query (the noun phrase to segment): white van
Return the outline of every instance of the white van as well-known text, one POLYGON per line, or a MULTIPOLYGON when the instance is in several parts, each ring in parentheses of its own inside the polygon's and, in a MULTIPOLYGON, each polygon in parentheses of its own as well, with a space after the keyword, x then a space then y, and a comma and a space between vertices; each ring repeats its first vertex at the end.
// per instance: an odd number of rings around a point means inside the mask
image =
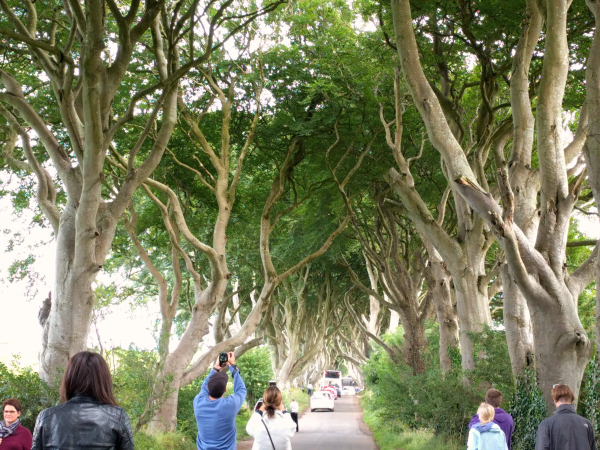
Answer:
POLYGON ((336 390, 339 398, 342 394, 342 372, 337 370, 328 370, 324 371, 323 377, 319 381, 319 390, 327 386, 333 386, 336 390))

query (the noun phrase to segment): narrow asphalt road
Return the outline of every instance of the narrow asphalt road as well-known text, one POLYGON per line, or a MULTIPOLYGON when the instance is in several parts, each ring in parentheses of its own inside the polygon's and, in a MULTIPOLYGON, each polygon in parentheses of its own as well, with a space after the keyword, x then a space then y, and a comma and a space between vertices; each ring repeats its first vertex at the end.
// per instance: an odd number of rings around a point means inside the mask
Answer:
MULTIPOLYGON (((362 413, 356 396, 343 396, 335 401, 335 412, 318 411, 312 412, 308 409, 301 416, 299 422, 299 431, 291 440, 293 450, 308 450, 323 449, 346 450, 377 450, 377 447, 368 428, 362 420, 362 413)), ((238 450, 251 450, 253 440, 238 443, 238 450)))

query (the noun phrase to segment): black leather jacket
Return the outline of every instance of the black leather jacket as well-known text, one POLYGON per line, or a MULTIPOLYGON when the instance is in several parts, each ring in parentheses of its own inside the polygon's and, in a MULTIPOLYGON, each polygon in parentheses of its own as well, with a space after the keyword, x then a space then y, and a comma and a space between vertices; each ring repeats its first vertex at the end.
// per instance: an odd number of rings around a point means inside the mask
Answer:
POLYGON ((134 449, 133 435, 129 418, 125 411, 121 408, 106 404, 101 404, 92 397, 81 395, 77 395, 70 400, 60 405, 42 411, 37 419, 33 436, 33 445, 32 450, 74 450, 93 449, 114 450, 127 450, 134 449))

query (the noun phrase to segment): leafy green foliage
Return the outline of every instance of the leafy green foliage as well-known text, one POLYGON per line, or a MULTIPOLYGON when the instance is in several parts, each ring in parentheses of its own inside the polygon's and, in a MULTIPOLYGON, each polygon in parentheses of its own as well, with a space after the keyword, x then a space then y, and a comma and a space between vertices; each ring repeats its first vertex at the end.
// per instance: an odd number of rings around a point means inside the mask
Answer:
POLYGON ((473 380, 470 386, 464 383, 463 374, 459 368, 443 375, 434 360, 430 360, 424 373, 414 376, 412 370, 404 364, 395 365, 383 351, 376 349, 365 366, 364 371, 367 385, 373 392, 371 408, 376 409, 379 418, 397 431, 427 428, 437 434, 443 434, 458 441, 465 442, 468 432, 467 426, 478 405, 484 397, 486 388, 480 382, 473 380))
POLYGON ((246 400, 249 407, 253 408, 255 403, 262 395, 265 390, 269 385, 269 380, 273 379, 274 375, 272 370, 269 349, 265 346, 263 347, 256 347, 250 350, 240 357, 236 362, 240 370, 247 389, 247 393, 246 400))
POLYGON ((389 421, 384 420, 380 417, 377 409, 372 407, 373 393, 370 391, 362 395, 360 401, 362 408, 366 411, 364 415, 364 420, 374 434, 375 441, 381 450, 394 450, 398 449, 409 450, 419 450, 423 449, 432 450, 458 450, 464 447, 457 442, 449 441, 443 437, 435 436, 433 432, 424 429, 414 430, 409 430, 403 429, 399 423, 390 425, 389 421))
POLYGON ((153 386, 154 386, 158 367, 156 354, 150 351, 140 350, 134 347, 126 349, 116 348, 110 351, 106 356, 107 361, 112 370, 113 384, 115 396, 120 406, 129 413, 133 428, 137 425, 137 420, 141 417, 144 411, 153 386))
MULTIPOLYGON (((437 350, 437 334, 434 329, 428 329, 427 370, 416 377, 405 364, 394 365, 381 349, 376 348, 364 369, 369 395, 361 401, 367 412, 366 420, 383 434, 382 441, 397 442, 398 437, 406 435, 410 442, 422 442, 432 438, 431 433, 444 436, 454 443, 465 443, 468 435, 468 424, 485 396, 486 389, 493 387, 504 393, 503 408, 511 413, 515 421, 514 448, 520 450, 530 450, 539 424, 546 416, 546 404, 530 373, 519 382, 514 396, 510 363, 504 332, 487 328, 481 333, 474 333, 471 337, 474 343, 475 369, 467 372, 461 371, 459 357, 449 373, 442 374, 439 369, 439 362, 435 357, 437 350)), ((401 338, 397 333, 386 339, 397 341, 401 338)))
MULTIPOLYGON (((597 281, 595 281, 585 288, 580 295, 578 303, 578 312, 582 325, 588 334, 589 338, 593 340, 595 335, 595 314, 596 300, 595 298, 597 281)), ((578 267, 591 255, 593 246, 580 246, 578 247, 568 247, 566 252, 568 269, 571 273, 578 267)), ((589 238, 579 230, 579 225, 576 218, 571 218, 568 237, 568 241, 581 241, 589 238)))
POLYGON ((595 357, 591 360, 586 369, 580 391, 578 406, 578 413, 589 419, 591 421, 596 441, 596 446, 600 446, 600 366, 598 362, 597 352, 595 357))
POLYGON ((15 357, 11 363, 10 367, 0 362, 0 401, 4 401, 8 398, 17 398, 22 404, 23 409, 20 419, 23 426, 33 431, 37 415, 44 409, 57 405, 59 402, 58 390, 50 387, 43 381, 39 377, 37 373, 29 367, 21 368, 19 364, 19 358, 15 357))
POLYGON ((236 417, 236 432, 237 430, 236 439, 237 442, 244 440, 250 437, 246 432, 246 426, 253 412, 253 408, 247 408, 243 407, 240 411, 236 417))
POLYGON ((179 392, 177 411, 177 428, 182 434, 195 439, 197 432, 197 426, 193 408, 193 400, 200 390, 204 380, 208 374, 208 372, 190 384, 181 388, 179 392))
POLYGON ((546 418, 548 414, 543 394, 537 386, 535 374, 527 369, 522 377, 518 380, 511 407, 508 411, 514 420, 515 426, 515 430, 513 434, 513 448, 516 450, 533 450, 535 447, 535 440, 540 422, 546 418))
POLYGON ((10 282, 14 282, 18 280, 22 280, 30 275, 31 266, 35 263, 35 257, 30 254, 24 259, 15 261, 8 267, 9 279, 10 282))
MULTIPOLYGON (((482 383, 488 387, 493 387, 504 393, 506 400, 510 399, 509 393, 513 391, 512 375, 508 350, 505 332, 502 330, 494 330, 486 326, 481 333, 474 333, 470 336, 474 343, 475 369, 465 374, 474 383, 482 383)), ((504 407, 509 408, 508 403, 504 407)))

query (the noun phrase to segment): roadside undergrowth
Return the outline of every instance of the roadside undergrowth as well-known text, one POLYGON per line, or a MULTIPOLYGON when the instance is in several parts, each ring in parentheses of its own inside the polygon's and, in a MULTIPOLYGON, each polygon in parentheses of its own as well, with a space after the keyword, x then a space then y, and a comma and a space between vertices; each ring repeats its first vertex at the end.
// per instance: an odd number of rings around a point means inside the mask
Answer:
POLYGON ((389 419, 384 421, 380 416, 378 410, 372 408, 371 397, 372 393, 367 391, 360 397, 360 403, 364 413, 364 421, 369 428, 374 434, 374 438, 380 450, 461 450, 465 447, 456 442, 451 442, 447 437, 435 436, 430 430, 412 430, 408 429, 398 422, 391 424, 389 419))

